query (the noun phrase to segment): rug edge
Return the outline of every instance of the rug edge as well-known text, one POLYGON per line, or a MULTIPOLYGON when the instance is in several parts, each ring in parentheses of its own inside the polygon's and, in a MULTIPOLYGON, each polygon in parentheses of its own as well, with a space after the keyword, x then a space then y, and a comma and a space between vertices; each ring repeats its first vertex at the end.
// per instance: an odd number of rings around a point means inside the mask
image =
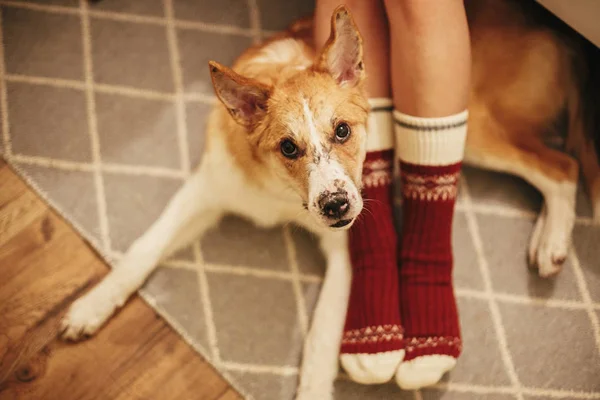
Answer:
MULTIPOLYGON (((113 260, 102 249, 95 238, 66 212, 53 201, 47 194, 26 172, 17 162, 13 162, 10 158, 3 154, 2 158, 11 169, 55 212, 70 225, 109 268, 114 269, 113 260)), ((136 292, 146 304, 157 312, 178 335, 195 351, 203 357, 227 383, 247 400, 253 400, 252 396, 241 389, 237 383, 229 374, 218 367, 211 358, 207 356, 206 351, 200 344, 196 345, 192 339, 187 335, 182 327, 171 318, 161 306, 156 303, 153 297, 142 288, 136 292)))

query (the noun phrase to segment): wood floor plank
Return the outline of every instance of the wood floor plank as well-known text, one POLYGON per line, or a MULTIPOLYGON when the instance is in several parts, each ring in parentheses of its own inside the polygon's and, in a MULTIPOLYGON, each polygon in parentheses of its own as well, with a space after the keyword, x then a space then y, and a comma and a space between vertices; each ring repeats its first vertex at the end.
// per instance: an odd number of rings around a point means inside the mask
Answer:
MULTIPOLYGON (((79 293, 106 272, 107 268, 65 222, 54 213, 14 174, 6 179, 11 182, 10 189, 22 194, 0 208, 0 219, 7 223, 0 225, 0 237, 5 239, 0 243, 0 331, 5 339, 0 362, 0 380, 12 372, 19 362, 30 357, 42 348, 45 343, 40 343, 40 336, 32 335, 31 331, 52 314, 65 307, 79 293), (4 220, 6 210, 11 217, 4 220), (11 210, 20 210, 14 214, 11 210), (24 198, 27 204, 23 206, 24 198)), ((8 167, 4 166, 1 173, 5 178, 8 167)), ((51 339, 45 334, 45 342, 51 339)))
POLYGON ((227 383, 215 373, 209 365, 196 354, 140 299, 136 298, 113 319, 96 337, 77 344, 54 341, 47 346, 33 362, 23 365, 7 385, 5 391, 17 399, 37 398, 42 399, 79 399, 83 400, 106 399, 122 400, 137 399, 215 399, 228 388, 227 383), (18 377, 28 377, 28 382, 19 381, 18 377), (54 385, 47 384, 55 381, 54 385))
POLYGON ((0 208, 11 202, 16 197, 27 191, 28 189, 21 180, 6 163, 5 161, 0 159, 0 208))
MULTIPOLYGON (((30 191, 23 190, 22 185, 14 184, 10 184, 0 189, 3 198, 4 204, 0 206, 0 245, 2 245, 18 232, 35 220, 45 211, 45 207, 41 206, 40 202, 36 195, 30 191), (11 192, 13 189, 17 192, 11 196, 11 192)), ((0 176, 2 180, 2 175, 6 175, 7 167, 3 167, 0 176)))
POLYGON ((71 400, 189 399, 224 400, 242 399, 237 392, 143 301, 137 295, 94 337, 80 343, 66 343, 57 339, 59 321, 70 303, 104 275, 109 270, 96 254, 63 219, 55 213, 0 159, 0 400, 71 400))

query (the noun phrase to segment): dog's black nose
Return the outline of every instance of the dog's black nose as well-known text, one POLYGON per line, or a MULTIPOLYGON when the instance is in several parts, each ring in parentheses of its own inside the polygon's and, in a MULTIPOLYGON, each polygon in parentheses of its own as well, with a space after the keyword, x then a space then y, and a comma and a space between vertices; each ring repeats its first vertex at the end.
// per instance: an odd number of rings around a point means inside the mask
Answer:
POLYGON ((328 195, 324 196, 319 202, 321 206, 323 214, 328 217, 334 219, 338 219, 345 215, 348 211, 350 207, 346 194, 338 193, 328 195))

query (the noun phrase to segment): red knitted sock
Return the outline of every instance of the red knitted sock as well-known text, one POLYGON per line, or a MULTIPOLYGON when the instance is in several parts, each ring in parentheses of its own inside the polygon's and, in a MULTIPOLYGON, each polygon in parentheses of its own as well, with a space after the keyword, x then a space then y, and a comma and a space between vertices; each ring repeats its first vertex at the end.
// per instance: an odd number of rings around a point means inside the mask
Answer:
POLYGON ((466 137, 467 112, 444 118, 417 118, 404 115, 396 111, 395 118, 402 183, 403 213, 402 239, 400 253, 400 308, 405 328, 405 357, 396 374, 397 383, 404 389, 415 389, 436 383, 442 375, 453 367, 461 351, 460 327, 452 283, 453 257, 451 232, 457 188, 466 137))
POLYGON ((390 99, 371 99, 372 110, 369 118, 367 152, 363 172, 363 197, 365 202, 363 211, 350 230, 349 243, 353 274, 349 303, 341 349, 341 364, 352 379, 361 383, 380 383, 391 379, 403 357, 403 337, 398 302, 397 237, 394 226, 392 181, 394 161, 393 148, 392 104, 390 99))

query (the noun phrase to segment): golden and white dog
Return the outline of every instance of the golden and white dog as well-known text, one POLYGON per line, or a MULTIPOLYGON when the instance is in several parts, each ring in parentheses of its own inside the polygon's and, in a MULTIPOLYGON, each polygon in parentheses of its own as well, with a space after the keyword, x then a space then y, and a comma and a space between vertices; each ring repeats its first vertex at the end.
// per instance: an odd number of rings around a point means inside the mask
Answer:
MULTIPOLYGON (((362 39, 348 11, 341 6, 332 15, 330 40, 319 54, 315 54, 310 42, 310 19, 297 22, 287 31, 243 53, 231 69, 214 62, 209 63, 212 80, 219 102, 208 119, 206 150, 202 162, 150 229, 135 241, 117 267, 97 286, 71 306, 63 321, 63 338, 74 339, 93 334, 143 284, 159 262, 213 226, 225 212, 239 214, 264 227, 293 222, 317 234, 328 263, 325 279, 304 349, 298 399, 331 399, 351 277, 346 231, 362 210, 361 176, 367 140, 366 129, 369 107, 363 89, 362 39)), ((574 158, 544 146, 542 139, 547 127, 566 108, 570 118, 568 144, 580 157, 597 216, 600 211, 600 176, 594 146, 585 134, 582 82, 575 66, 580 54, 567 47, 552 30, 533 25, 512 3, 496 1, 467 1, 473 48, 473 85, 465 162, 523 177, 542 192, 545 202, 531 238, 529 259, 543 277, 556 273, 566 257, 573 225, 578 163, 574 158)))

